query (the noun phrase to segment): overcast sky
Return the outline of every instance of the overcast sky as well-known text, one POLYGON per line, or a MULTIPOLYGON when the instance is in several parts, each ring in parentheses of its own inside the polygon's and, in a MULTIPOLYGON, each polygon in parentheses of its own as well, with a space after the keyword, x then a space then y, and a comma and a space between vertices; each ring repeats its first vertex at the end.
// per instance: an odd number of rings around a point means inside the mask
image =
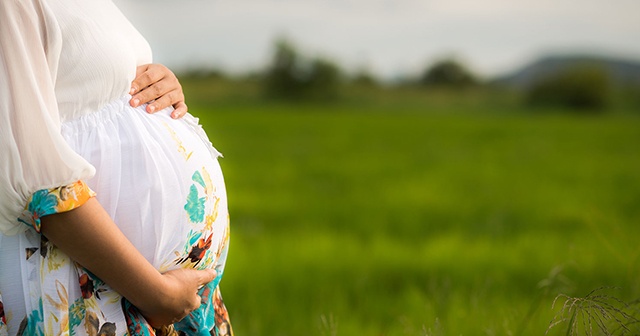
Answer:
POLYGON ((271 54, 273 42, 277 36, 286 36, 306 54, 330 57, 346 68, 367 68, 378 75, 391 78, 421 71, 434 60, 449 56, 457 57, 481 75, 491 76, 507 72, 542 55, 575 52, 605 54, 640 60, 640 0, 227 0, 115 0, 117 4, 149 41, 154 51, 155 60, 177 69, 197 65, 216 66, 235 72, 257 69, 266 64, 271 54))

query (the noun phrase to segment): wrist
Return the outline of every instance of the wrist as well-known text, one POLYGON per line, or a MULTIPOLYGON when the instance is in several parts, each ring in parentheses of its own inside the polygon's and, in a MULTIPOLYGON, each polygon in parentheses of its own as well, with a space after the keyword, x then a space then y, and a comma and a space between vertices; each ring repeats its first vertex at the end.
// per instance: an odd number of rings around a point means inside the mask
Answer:
POLYGON ((163 309, 163 307, 167 307, 171 305, 170 300, 170 296, 165 294, 169 293, 169 283, 161 273, 154 269, 148 271, 148 274, 143 282, 130 290, 130 297, 124 296, 145 315, 148 313, 152 314, 163 309))

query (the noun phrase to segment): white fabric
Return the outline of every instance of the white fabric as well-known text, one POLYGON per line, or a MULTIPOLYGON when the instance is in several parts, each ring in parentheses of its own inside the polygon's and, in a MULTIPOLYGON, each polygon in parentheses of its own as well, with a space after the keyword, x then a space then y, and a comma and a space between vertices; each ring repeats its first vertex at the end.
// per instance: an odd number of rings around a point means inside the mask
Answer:
MULTIPOLYGON (((229 236, 226 190, 217 158, 219 154, 211 145, 195 119, 189 113, 181 120, 173 120, 170 116, 171 108, 149 115, 142 108, 129 107, 129 95, 125 96, 105 105, 101 110, 62 123, 61 132, 69 146, 96 167, 96 175, 86 181, 90 188, 97 191, 97 199, 127 237, 149 262, 162 272, 180 267, 215 268, 218 274, 214 289, 224 272, 229 236), (195 245, 208 239, 212 244, 197 264, 187 258, 195 245), (194 219, 198 212, 187 208, 201 201, 200 219, 194 219)), ((43 334, 56 335, 68 325, 60 323, 71 309, 67 307, 83 299, 78 280, 79 269, 65 254, 49 252, 45 259, 40 256, 41 249, 40 236, 31 230, 17 235, 0 237, 0 291, 7 315, 9 335, 14 335, 24 317, 37 310, 40 301, 44 308, 43 334), (58 298, 61 292, 66 293, 61 310, 60 303, 40 298, 58 298), (31 258, 25 254, 28 248, 39 249, 31 258)), ((120 296, 104 284, 99 286, 100 300, 96 301, 99 324, 114 323, 120 336, 126 329, 126 322, 120 306, 120 296)), ((75 326, 73 335, 92 335, 80 324, 75 326)))
MULTIPOLYGON (((181 267, 214 268, 219 272, 213 288, 217 286, 223 272, 228 244, 228 217, 225 186, 217 159, 219 154, 211 145, 196 119, 189 115, 177 121, 169 117, 171 108, 149 116, 143 109, 129 107, 127 94, 137 65, 152 62, 148 44, 109 0, 0 0, 0 295, 7 317, 9 335, 14 335, 24 317, 33 315, 41 304, 44 321, 37 325, 45 335, 63 334, 69 329, 76 335, 96 334, 69 315, 70 308, 83 300, 78 277, 84 272, 63 254, 52 247, 42 248, 39 235, 17 221, 28 198, 35 191, 83 180, 98 194, 97 198, 127 237, 152 264, 161 271, 181 267), (190 253, 205 244, 208 248, 200 253, 190 253), (198 260, 189 258, 197 254, 198 260)), ((99 294, 101 298, 87 307, 94 310, 100 324, 114 323, 120 336, 126 334, 126 322, 120 306, 120 297, 105 284, 96 285, 93 301, 99 294)))
POLYGON ((118 98, 128 91, 137 65, 151 62, 151 52, 147 43, 110 0, 0 0, 0 233, 15 234, 27 229, 16 221, 31 194, 38 190, 67 184, 92 177, 95 169, 71 149, 60 135, 60 123, 97 110, 106 103, 118 98))

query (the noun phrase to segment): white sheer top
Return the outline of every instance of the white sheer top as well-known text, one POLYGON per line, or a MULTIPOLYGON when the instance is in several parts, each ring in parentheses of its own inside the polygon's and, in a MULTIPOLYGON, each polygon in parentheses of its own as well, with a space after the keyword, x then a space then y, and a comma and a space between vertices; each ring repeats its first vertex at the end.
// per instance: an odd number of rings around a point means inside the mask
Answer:
POLYGON ((61 123, 98 110, 105 104, 126 94, 135 75, 136 66, 151 62, 151 51, 147 43, 110 0, 0 0, 0 232, 11 235, 28 229, 17 221, 31 195, 37 190, 65 185, 92 177, 96 170, 69 147, 60 134, 61 123))

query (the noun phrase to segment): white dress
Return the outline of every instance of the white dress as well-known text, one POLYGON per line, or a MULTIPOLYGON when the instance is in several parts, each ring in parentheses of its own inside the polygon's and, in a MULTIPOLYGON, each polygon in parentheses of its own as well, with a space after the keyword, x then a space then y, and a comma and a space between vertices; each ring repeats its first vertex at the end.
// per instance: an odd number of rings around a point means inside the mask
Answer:
POLYGON ((229 232, 226 193, 216 151, 195 119, 190 114, 179 120, 169 118, 170 109, 150 115, 141 108, 130 108, 128 92, 137 65, 151 63, 151 53, 147 43, 110 0, 0 0, 0 335, 152 335, 156 334, 217 335, 232 334, 219 287, 225 264, 229 232), (203 305, 182 321, 162 331, 153 330, 133 306, 99 279, 75 263, 39 234, 39 217, 75 208, 94 195, 130 241, 160 271, 184 267, 217 269, 218 277, 200 291, 203 305))

